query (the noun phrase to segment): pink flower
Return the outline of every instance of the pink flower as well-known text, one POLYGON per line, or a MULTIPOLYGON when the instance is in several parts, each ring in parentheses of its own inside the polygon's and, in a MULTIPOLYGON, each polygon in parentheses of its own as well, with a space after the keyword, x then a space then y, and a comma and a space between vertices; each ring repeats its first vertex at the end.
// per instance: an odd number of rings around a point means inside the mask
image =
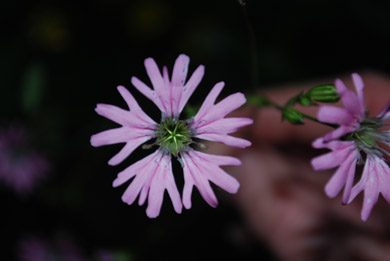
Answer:
POLYGON ((379 129, 384 126, 389 126, 385 123, 390 120, 390 101, 376 117, 369 117, 366 111, 363 93, 364 84, 359 74, 353 73, 352 78, 355 86, 356 94, 347 88, 341 80, 337 79, 335 83, 336 88, 344 105, 344 108, 332 106, 322 106, 318 113, 318 119, 322 122, 333 124, 338 126, 335 130, 316 140, 312 143, 314 148, 326 148, 332 151, 317 157, 312 160, 312 165, 315 170, 325 170, 339 167, 325 187, 326 194, 331 198, 337 196, 344 186, 344 191, 342 199, 342 204, 349 204, 360 192, 364 190, 364 199, 361 217, 365 222, 367 220, 373 207, 377 201, 380 192, 390 204, 390 169, 384 158, 384 154, 389 155, 389 152, 377 145, 381 143, 390 146, 390 131, 379 129), (356 164, 365 164, 364 170, 359 182, 354 185, 356 164))
POLYGON ((150 58, 145 60, 146 70, 153 86, 153 90, 136 77, 132 77, 131 81, 135 88, 152 101, 162 112, 161 122, 157 123, 144 113, 128 90, 122 86, 118 87, 119 92, 125 100, 130 110, 124 110, 112 105, 98 104, 96 108, 97 113, 121 125, 121 127, 101 132, 91 137, 91 145, 98 146, 120 143, 126 143, 119 153, 109 160, 109 165, 117 165, 132 153, 139 146, 149 140, 154 139, 152 144, 144 145, 143 149, 157 145, 158 149, 150 155, 138 161, 119 173, 112 186, 116 187, 134 178, 121 199, 131 205, 139 195, 138 204, 143 205, 148 197, 147 216, 152 218, 159 216, 165 189, 171 198, 174 209, 177 213, 181 213, 183 204, 188 210, 191 206, 191 196, 193 185, 197 187, 206 201, 214 207, 218 204, 210 185, 210 181, 231 193, 237 193, 239 182, 223 171, 219 166, 224 165, 240 165, 240 160, 231 157, 211 155, 195 151, 192 147, 195 138, 224 143, 228 145, 243 148, 251 145, 249 141, 228 135, 241 127, 251 124, 253 120, 246 118, 225 118, 226 115, 244 104, 246 100, 243 94, 237 93, 231 95, 219 102, 215 103, 218 96, 224 86, 223 82, 217 83, 208 95, 197 113, 192 119, 180 120, 180 114, 188 100, 199 84, 204 74, 204 66, 200 65, 186 82, 189 61, 189 57, 183 54, 177 57, 170 80, 167 67, 163 67, 162 75, 154 60, 150 58), (182 165, 185 182, 182 201, 174 179, 171 160, 173 155, 182 165))
POLYGON ((49 168, 49 163, 47 159, 33 149, 29 148, 26 135, 25 130, 20 127, 9 127, 6 129, 0 129, 0 181, 4 183, 11 188, 17 193, 21 195, 24 195, 32 191, 44 177, 49 168))

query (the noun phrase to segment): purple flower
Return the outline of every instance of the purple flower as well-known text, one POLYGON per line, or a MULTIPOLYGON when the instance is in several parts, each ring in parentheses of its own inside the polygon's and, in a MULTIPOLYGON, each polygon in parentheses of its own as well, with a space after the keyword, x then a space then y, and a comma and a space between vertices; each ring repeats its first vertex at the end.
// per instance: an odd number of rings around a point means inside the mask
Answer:
POLYGON ((131 205, 139 195, 138 204, 143 205, 148 197, 147 216, 151 218, 158 216, 161 208, 165 189, 167 190, 176 212, 181 214, 183 202, 187 209, 191 208, 191 201, 192 187, 196 186, 207 203, 214 207, 218 204, 210 185, 210 181, 231 193, 236 193, 239 187, 239 183, 219 167, 223 165, 239 165, 240 161, 235 158, 224 156, 211 155, 195 151, 192 147, 195 138, 224 143, 226 145, 244 148, 251 145, 249 141, 228 135, 241 127, 252 124, 253 120, 246 118, 225 118, 225 116, 245 103, 246 99, 242 93, 234 93, 216 104, 217 98, 224 86, 223 82, 217 83, 208 95, 197 113, 193 118, 185 120, 180 119, 180 114, 192 94, 202 79, 204 72, 204 66, 200 65, 186 82, 189 61, 189 57, 183 54, 177 57, 170 80, 167 67, 163 67, 162 74, 154 60, 150 58, 145 60, 146 70, 153 86, 153 90, 136 77, 132 77, 131 82, 140 92, 152 101, 160 110, 162 114, 161 121, 157 123, 144 113, 128 90, 122 86, 118 86, 118 90, 131 110, 124 110, 112 105, 98 104, 96 108, 97 113, 121 125, 121 127, 101 132, 91 137, 91 145, 98 146, 120 143, 126 143, 121 151, 108 161, 109 165, 117 165, 132 153, 139 146, 149 140, 154 139, 153 143, 142 146, 146 149, 155 145, 159 148, 150 155, 140 160, 119 173, 112 186, 116 187, 134 178, 121 199, 131 205), (176 157, 183 167, 185 183, 182 200, 173 176, 171 158, 176 157))
POLYGON ((49 168, 49 163, 44 157, 35 151, 29 148, 25 131, 24 129, 15 127, 10 127, 6 129, 0 129, 0 181, 13 189, 17 194, 25 194, 31 192, 44 177, 49 168))
POLYGON ((349 204, 360 192, 364 190, 364 199, 361 217, 365 222, 367 220, 373 207, 377 201, 380 192, 390 204, 390 169, 388 165, 385 161, 384 154, 389 155, 389 152, 379 145, 382 144, 390 146, 390 131, 381 129, 381 127, 389 126, 386 122, 390 120, 390 100, 386 105, 382 111, 375 117, 369 117, 366 110, 363 92, 364 84, 359 74, 353 73, 352 77, 356 90, 356 94, 347 88, 341 80, 337 79, 335 83, 336 88, 344 105, 344 108, 332 106, 321 106, 318 115, 318 119, 322 122, 338 125, 336 129, 313 142, 313 148, 326 148, 332 151, 317 157, 312 160, 312 165, 315 170, 325 170, 339 167, 325 187, 326 194, 331 198, 336 196, 344 187, 344 191, 342 199, 342 204, 349 204), (356 164, 365 164, 363 172, 359 182, 354 184, 356 164))

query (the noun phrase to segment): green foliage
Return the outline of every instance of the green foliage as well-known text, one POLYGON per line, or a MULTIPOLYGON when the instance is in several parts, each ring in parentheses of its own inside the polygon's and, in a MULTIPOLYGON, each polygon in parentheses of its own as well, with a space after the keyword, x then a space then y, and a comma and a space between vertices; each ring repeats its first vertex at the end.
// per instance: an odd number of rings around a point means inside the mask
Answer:
POLYGON ((189 118, 190 118, 195 116, 200 107, 201 106, 192 106, 188 104, 184 107, 186 108, 184 109, 188 119, 189 118))
POLYGON ((293 109, 289 107, 285 107, 283 110, 282 116, 282 120, 286 119, 287 120, 291 123, 295 125, 297 125, 304 124, 303 115, 302 113, 297 110, 293 109))
POLYGON ((45 89, 47 79, 46 74, 45 68, 40 64, 31 64, 26 70, 22 82, 21 104, 22 108, 25 112, 30 113, 36 111, 41 104, 45 89))

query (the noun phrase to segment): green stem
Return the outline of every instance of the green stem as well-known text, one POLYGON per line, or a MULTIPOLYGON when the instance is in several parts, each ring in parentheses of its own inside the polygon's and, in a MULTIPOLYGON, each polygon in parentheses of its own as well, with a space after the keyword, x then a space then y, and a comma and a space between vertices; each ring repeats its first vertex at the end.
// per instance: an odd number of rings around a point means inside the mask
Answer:
MULTIPOLYGON (((292 107, 291 105, 287 104, 286 106, 282 106, 262 95, 247 95, 248 100, 248 104, 253 105, 259 107, 272 107, 282 112, 287 108, 292 107)), ((299 111, 303 118, 310 120, 314 122, 328 126, 333 128, 337 128, 338 126, 336 125, 323 122, 320 121, 316 118, 310 115, 303 113, 299 111)))

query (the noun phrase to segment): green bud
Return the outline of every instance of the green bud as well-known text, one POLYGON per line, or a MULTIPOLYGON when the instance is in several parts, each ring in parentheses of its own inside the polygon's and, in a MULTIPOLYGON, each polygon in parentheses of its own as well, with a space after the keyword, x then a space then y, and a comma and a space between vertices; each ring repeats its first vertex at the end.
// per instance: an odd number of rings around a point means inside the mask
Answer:
POLYGON ((309 106, 314 105, 314 104, 310 98, 309 98, 305 95, 300 95, 299 97, 299 101, 300 105, 305 106, 309 106))
POLYGON ((287 120, 292 124, 297 125, 304 124, 303 117, 302 113, 294 109, 287 107, 283 109, 282 120, 286 119, 287 120))
POLYGON ((332 84, 323 84, 325 85, 320 85, 312 88, 304 95, 313 101, 322 102, 326 102, 333 103, 338 101, 340 97, 339 96, 337 91, 334 85, 332 84))

